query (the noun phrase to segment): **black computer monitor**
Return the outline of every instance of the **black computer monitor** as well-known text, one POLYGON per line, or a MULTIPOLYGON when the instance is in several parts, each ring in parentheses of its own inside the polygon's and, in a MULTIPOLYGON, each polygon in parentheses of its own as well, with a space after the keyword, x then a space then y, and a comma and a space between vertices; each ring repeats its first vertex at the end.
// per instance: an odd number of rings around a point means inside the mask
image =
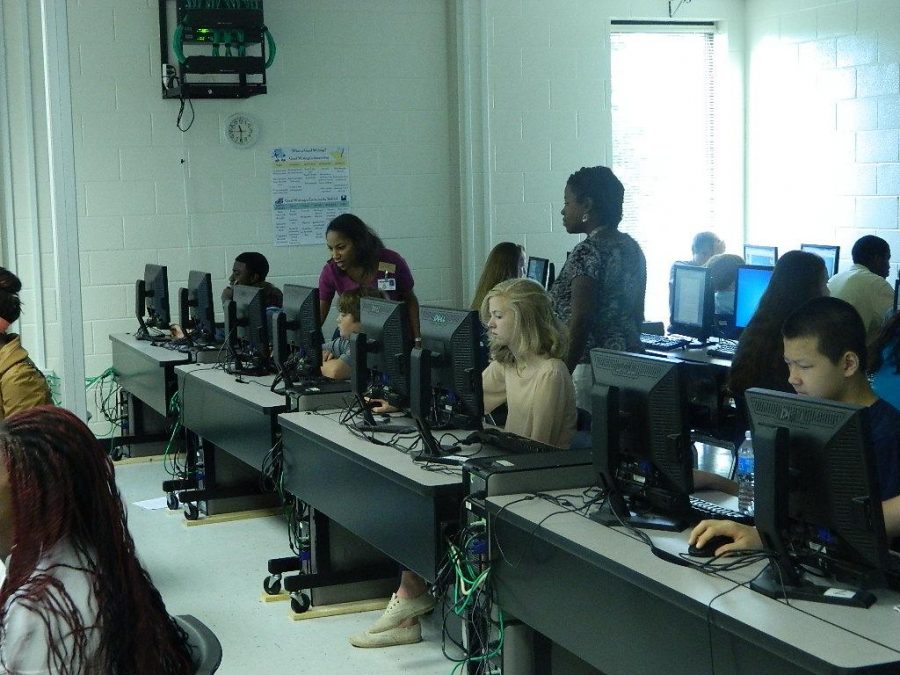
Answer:
POLYGON ((215 344, 215 314, 211 275, 200 271, 189 271, 187 288, 180 288, 179 293, 180 323, 186 335, 192 343, 201 346, 215 344))
POLYGON ((424 456, 438 456, 452 450, 440 446, 430 432, 434 429, 480 429, 482 425, 483 405, 480 338, 481 334, 478 312, 473 310, 459 310, 422 306, 419 311, 422 348, 412 349, 410 364, 410 414, 415 420, 425 445, 424 456))
POLYGON ((778 250, 776 246, 758 245, 745 244, 743 248, 744 253, 743 258, 748 265, 754 265, 774 267, 778 258, 778 250))
POLYGON ((550 263, 549 259, 529 256, 526 271, 526 277, 535 281, 545 288, 548 287, 550 272, 550 263))
POLYGON ((287 388, 292 387, 295 380, 321 377, 323 334, 321 329, 319 295, 318 288, 288 284, 283 287, 283 304, 281 310, 273 314, 271 320, 271 330, 273 349, 273 360, 287 388))
POLYGON ((830 277, 836 274, 838 270, 840 247, 835 245, 801 244, 800 250, 806 252, 812 253, 822 258, 826 266, 828 276, 830 277))
POLYGON ((149 327, 164 330, 169 330, 171 322, 167 274, 167 267, 155 264, 145 264, 144 279, 138 279, 135 286, 136 294, 136 317, 140 325, 137 337, 149 337, 149 327))
POLYGON ((407 408, 409 401, 409 360, 412 343, 408 311, 405 303, 377 298, 361 297, 360 302, 360 316, 361 330, 351 336, 351 354, 352 358, 351 389, 363 411, 364 421, 358 428, 377 431, 384 426, 376 424, 363 399, 366 395, 385 400, 396 408, 407 408))
POLYGON ((755 313, 761 299, 767 288, 773 272, 772 267, 764 266, 746 265, 738 268, 735 289, 735 314, 734 321, 736 329, 741 330, 747 326, 755 313))
POLYGON ((715 316, 714 293, 708 268, 680 263, 675 263, 674 270, 673 299, 670 332, 696 338, 702 342, 706 342, 714 326, 715 316))
POLYGON ((232 369, 236 374, 266 374, 272 371, 270 354, 268 328, 266 317, 265 289, 254 286, 234 285, 232 299, 225 302, 225 325, 226 343, 234 363, 232 369))
POLYGON ((870 606, 875 598, 866 588, 886 587, 889 567, 889 553, 875 459, 870 444, 868 419, 864 407, 753 388, 745 393, 752 428, 755 462, 755 522, 765 548, 774 554, 767 570, 751 584, 751 588, 772 597, 798 598, 826 603, 870 606), (804 569, 831 580, 837 579, 854 585, 853 591, 835 592, 826 579, 813 584, 804 569))
POLYGON ((893 310, 895 314, 900 310, 900 277, 895 282, 894 293, 894 297, 893 310))
POLYGON ((610 520, 601 512, 597 517, 610 524, 624 523, 639 527, 680 531, 686 527, 690 518, 690 495, 693 490, 693 464, 683 363, 679 360, 600 349, 590 351, 594 382, 592 393, 592 426, 594 466, 601 487, 607 491, 609 504, 615 518, 610 520))

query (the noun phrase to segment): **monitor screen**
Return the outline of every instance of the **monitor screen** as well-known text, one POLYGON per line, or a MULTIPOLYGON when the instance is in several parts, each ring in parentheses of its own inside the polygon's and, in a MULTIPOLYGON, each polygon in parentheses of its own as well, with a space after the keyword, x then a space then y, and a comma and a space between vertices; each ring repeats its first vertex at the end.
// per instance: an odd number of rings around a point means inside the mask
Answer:
POLYGON ((549 274, 550 264, 548 259, 530 256, 528 259, 526 278, 532 279, 546 288, 549 281, 549 274))
POLYGON ((360 332, 351 336, 351 349, 353 353, 353 372, 351 382, 354 394, 364 395, 367 391, 370 396, 387 400, 392 405, 399 408, 407 407, 409 399, 409 356, 412 345, 408 311, 404 303, 378 298, 362 297, 360 301, 360 332))
POLYGON ((767 287, 774 270, 767 266, 746 266, 738 267, 735 289, 735 328, 740 329, 746 328, 752 318, 767 287))
POLYGON ((427 418, 431 428, 438 429, 460 428, 467 429, 480 428, 483 415, 483 400, 481 386, 481 330, 478 312, 473 310, 461 310, 422 306, 420 312, 421 348, 428 351, 427 362, 430 367, 427 373, 411 373, 412 384, 428 384, 427 390, 411 385, 411 408, 419 407, 418 413, 427 418))
POLYGON ((287 284, 283 287, 283 303, 281 311, 275 313, 272 318, 273 359, 285 382, 286 386, 290 387, 295 379, 307 379, 321 376, 323 335, 321 328, 319 297, 318 288, 287 284))
POLYGON ((270 372, 268 325, 266 319, 265 289, 255 286, 233 285, 233 299, 225 302, 225 324, 226 340, 235 363, 234 370, 238 372, 260 374, 270 372))
POLYGON ((215 320, 211 274, 199 271, 190 271, 188 276, 187 295, 188 314, 192 341, 197 344, 212 344, 215 340, 215 320))
POLYGON ((681 530, 686 526, 690 513, 689 495, 693 490, 693 464, 683 363, 678 360, 593 348, 591 355, 594 384, 592 391, 592 425, 594 465, 601 487, 608 490, 610 506, 617 519, 636 526, 660 529, 681 530))
POLYGON ((744 260, 749 265, 754 265, 774 267, 778 258, 778 249, 774 246, 767 246, 744 244, 744 260))
POLYGON ((674 267, 673 306, 671 332, 697 338, 704 341, 709 337, 714 320, 714 296, 708 268, 677 263, 674 267))
POLYGON ((146 326, 162 329, 168 329, 171 323, 167 274, 167 267, 155 264, 146 264, 144 275, 144 292, 146 304, 146 326))
POLYGON ((793 597, 816 601, 867 606, 875 599, 869 592, 857 589, 848 594, 827 592, 831 583, 813 583, 803 569, 817 570, 816 577, 836 578, 864 588, 886 586, 889 555, 874 455, 870 446, 868 421, 865 407, 753 388, 745 393, 752 430, 755 460, 755 521, 765 548, 776 554, 767 571, 751 587, 772 597, 793 597))
POLYGON ((825 263, 829 278, 837 273, 839 261, 840 247, 832 245, 802 244, 800 250, 806 252, 812 253, 822 258, 825 263))

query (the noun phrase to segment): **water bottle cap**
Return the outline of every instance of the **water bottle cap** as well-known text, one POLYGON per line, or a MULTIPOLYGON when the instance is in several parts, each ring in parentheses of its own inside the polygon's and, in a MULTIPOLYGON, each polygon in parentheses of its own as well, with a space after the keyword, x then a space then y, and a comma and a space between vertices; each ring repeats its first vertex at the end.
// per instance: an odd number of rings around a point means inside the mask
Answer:
POLYGON ((752 440, 751 430, 747 430, 745 433, 745 439, 748 440, 752 440))

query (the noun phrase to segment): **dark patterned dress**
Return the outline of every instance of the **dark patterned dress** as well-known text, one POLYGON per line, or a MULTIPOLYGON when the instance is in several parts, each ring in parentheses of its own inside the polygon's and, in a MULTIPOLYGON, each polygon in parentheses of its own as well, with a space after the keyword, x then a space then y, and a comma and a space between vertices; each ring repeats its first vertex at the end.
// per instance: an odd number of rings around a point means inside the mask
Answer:
POLYGON ((646 261, 639 244, 629 235, 614 229, 602 227, 595 230, 574 248, 551 289, 550 294, 555 314, 562 323, 568 324, 571 317, 572 287, 574 279, 580 276, 588 276, 594 280, 594 323, 586 342, 585 350, 578 362, 588 364, 590 350, 597 347, 637 352, 641 352, 640 333, 643 320, 646 283, 646 261))

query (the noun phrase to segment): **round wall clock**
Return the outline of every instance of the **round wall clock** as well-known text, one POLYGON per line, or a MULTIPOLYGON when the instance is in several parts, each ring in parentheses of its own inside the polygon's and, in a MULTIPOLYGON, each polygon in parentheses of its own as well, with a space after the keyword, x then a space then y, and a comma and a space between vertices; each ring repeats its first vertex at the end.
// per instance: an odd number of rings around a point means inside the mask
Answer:
POLYGON ((237 113, 228 117, 225 122, 224 131, 225 138, 237 147, 251 147, 258 139, 260 131, 260 126, 257 120, 251 116, 244 113, 237 113))

